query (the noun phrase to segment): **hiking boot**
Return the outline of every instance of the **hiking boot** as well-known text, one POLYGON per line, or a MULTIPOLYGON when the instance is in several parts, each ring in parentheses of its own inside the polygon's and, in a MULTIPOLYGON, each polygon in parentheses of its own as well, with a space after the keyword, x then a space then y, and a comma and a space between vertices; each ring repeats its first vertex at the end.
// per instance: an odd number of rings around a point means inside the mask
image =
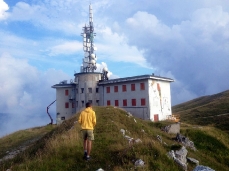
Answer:
POLYGON ((84 158, 86 161, 87 157, 87 152, 84 152, 83 160, 84 158))
POLYGON ((87 155, 86 159, 87 161, 91 160, 91 157, 88 157, 87 155))

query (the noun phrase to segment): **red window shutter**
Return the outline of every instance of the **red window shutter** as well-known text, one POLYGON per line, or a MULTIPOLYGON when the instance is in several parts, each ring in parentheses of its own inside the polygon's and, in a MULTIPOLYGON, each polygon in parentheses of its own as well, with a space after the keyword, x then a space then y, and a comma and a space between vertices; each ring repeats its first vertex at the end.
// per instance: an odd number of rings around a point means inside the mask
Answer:
POLYGON ((145 90, 145 84, 144 83, 140 83, 140 90, 145 90))
POLYGON ((68 96, 69 92, 68 94, 68 90, 65 90, 65 95, 68 96))
POLYGON ((123 102, 123 106, 127 106, 127 99, 124 99, 123 102))
POLYGON ((132 106, 136 106, 136 99, 132 99, 132 106))
POLYGON ((106 87, 106 92, 109 93, 110 93, 110 87, 106 87))
POLYGON ((119 106, 119 101, 117 100, 115 100, 115 106, 119 106))
POLYGON ((135 84, 131 84, 131 91, 135 91, 135 84))
POLYGON ((107 106, 110 106, 111 105, 110 100, 107 100, 107 106))
POLYGON ((118 86, 114 86, 114 92, 118 92, 118 86))
POLYGON ((67 101, 65 104, 65 108, 69 108, 69 103, 67 101))
POLYGON ((125 92, 126 92, 126 85, 122 85, 122 91, 125 92))
POLYGON ((146 104, 146 102, 144 98, 142 98, 141 101, 141 106, 145 106, 146 104))

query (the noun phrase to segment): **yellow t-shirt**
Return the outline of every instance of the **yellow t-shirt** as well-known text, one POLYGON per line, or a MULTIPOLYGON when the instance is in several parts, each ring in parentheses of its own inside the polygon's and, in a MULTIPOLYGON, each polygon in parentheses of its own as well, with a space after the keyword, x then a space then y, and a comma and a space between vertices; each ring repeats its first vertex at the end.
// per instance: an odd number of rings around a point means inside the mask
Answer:
POLYGON ((80 114, 78 121, 81 125, 82 130, 83 129, 86 129, 93 130, 95 125, 96 125, 96 117, 95 113, 92 109, 91 107, 87 107, 89 108, 85 108, 80 114))

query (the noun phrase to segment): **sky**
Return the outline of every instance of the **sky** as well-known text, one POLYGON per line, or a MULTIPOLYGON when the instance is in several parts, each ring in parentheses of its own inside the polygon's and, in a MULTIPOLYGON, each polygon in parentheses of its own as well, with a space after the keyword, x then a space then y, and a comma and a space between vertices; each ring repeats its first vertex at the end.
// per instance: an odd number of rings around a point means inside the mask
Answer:
MULTIPOLYGON (((221 0, 142 0, 66 0, 0 0, 0 118, 1 122, 0 129, 0 137, 20 129, 48 124, 50 120, 46 112, 46 107, 55 100, 55 90, 51 86, 63 80, 69 80, 74 78, 74 73, 79 72, 83 57, 82 28, 89 20, 88 8, 91 2, 93 10, 95 32, 96 36, 94 42, 98 49, 96 52, 98 72, 106 65, 111 75, 109 79, 141 75, 154 73, 155 75, 175 79, 171 86, 171 98, 172 106, 198 97, 218 93, 228 89, 229 77, 229 1, 221 0)), ((55 118, 55 104, 50 107, 50 114, 55 118)))

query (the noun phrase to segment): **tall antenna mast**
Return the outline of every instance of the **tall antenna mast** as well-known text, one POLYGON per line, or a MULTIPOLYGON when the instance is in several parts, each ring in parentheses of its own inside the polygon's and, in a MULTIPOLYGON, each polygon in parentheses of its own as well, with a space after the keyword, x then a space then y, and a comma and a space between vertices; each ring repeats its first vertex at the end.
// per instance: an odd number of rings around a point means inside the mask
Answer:
POLYGON ((83 33, 81 33, 81 36, 83 36, 83 49, 85 53, 84 52, 83 65, 81 68, 81 72, 93 72, 95 71, 97 67, 96 66, 96 60, 97 60, 96 56, 94 52, 95 51, 97 50, 97 47, 94 46, 94 36, 96 36, 96 33, 94 33, 93 18, 93 13, 91 3, 89 6, 89 25, 85 25, 82 30, 83 30, 83 33))

